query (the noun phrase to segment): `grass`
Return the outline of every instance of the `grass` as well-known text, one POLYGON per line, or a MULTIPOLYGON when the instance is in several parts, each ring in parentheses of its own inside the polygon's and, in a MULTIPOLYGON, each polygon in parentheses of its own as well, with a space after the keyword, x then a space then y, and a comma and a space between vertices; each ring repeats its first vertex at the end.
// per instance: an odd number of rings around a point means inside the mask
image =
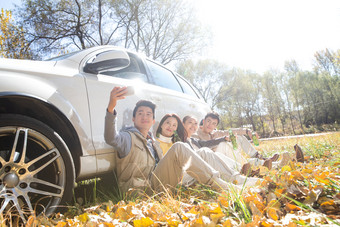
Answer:
POLYGON ((128 223, 135 226, 150 226, 159 225, 176 226, 180 224, 187 226, 204 226, 208 225, 239 226, 294 226, 298 225, 315 226, 326 225, 330 226, 339 225, 340 219, 340 133, 334 133, 315 137, 302 137, 289 139, 264 141, 256 148, 259 152, 268 157, 275 153, 289 152, 294 153, 294 145, 298 144, 305 153, 305 163, 290 163, 281 169, 268 171, 263 177, 263 182, 257 188, 237 190, 231 186, 229 190, 217 192, 206 186, 198 184, 190 188, 179 187, 166 193, 155 194, 151 196, 142 193, 122 195, 117 189, 117 184, 113 175, 108 175, 97 179, 80 182, 75 190, 73 204, 70 204, 68 212, 53 219, 48 219, 53 223, 73 225, 94 225, 103 224, 104 226, 123 225, 128 223))
MULTIPOLYGON (((258 208, 261 201, 265 205, 267 200, 256 199, 242 195, 239 191, 235 190, 231 187, 230 192, 217 192, 203 185, 197 185, 192 188, 188 188, 178 187, 175 192, 151 197, 147 196, 132 197, 127 195, 123 196, 115 191, 116 185, 112 179, 109 185, 110 177, 98 180, 89 184, 81 185, 77 190, 76 197, 80 195, 78 191, 82 192, 86 202, 82 206, 92 206, 99 203, 104 203, 110 200, 114 204, 121 200, 128 204, 130 200, 135 204, 144 203, 159 204, 163 213, 177 213, 178 221, 184 223, 189 223, 181 209, 181 203, 194 205, 199 203, 205 206, 218 203, 222 209, 223 217, 219 222, 239 224, 244 223, 254 223, 254 214, 258 208), (228 206, 222 205, 222 201, 228 202, 228 206)), ((267 176, 273 180, 270 183, 274 185, 275 189, 271 193, 275 193, 280 190, 285 191, 289 191, 289 180, 285 181, 287 178, 287 171, 296 174, 300 171, 313 171, 316 169, 307 169, 313 167, 315 163, 319 164, 314 168, 327 168, 331 174, 333 170, 338 178, 330 177, 324 179, 324 182, 316 177, 315 179, 305 179, 300 181, 296 180, 295 184, 304 189, 309 188, 321 187, 319 181, 323 182, 323 190, 321 195, 329 198, 335 195, 339 195, 340 191, 339 175, 340 155, 340 133, 334 133, 325 135, 312 137, 301 137, 288 139, 263 141, 255 148, 265 156, 269 157, 275 153, 282 153, 287 151, 293 154, 295 144, 299 145, 305 154, 305 158, 307 161, 304 166, 292 164, 285 169, 268 173, 267 176)), ((323 224, 327 218, 328 222, 337 225, 340 223, 335 216, 324 214, 319 208, 322 206, 315 201, 312 205, 305 205, 302 199, 298 196, 287 193, 282 193, 274 207, 267 207, 259 211, 268 220, 276 219, 276 215, 278 215, 278 219, 282 219, 284 215, 290 214, 284 208, 285 203, 292 203, 305 212, 315 212, 326 219, 321 217, 323 224), (274 209, 278 209, 273 213, 274 209)), ((300 225, 308 222, 300 221, 291 222, 300 225)), ((201 212, 209 212, 206 208, 201 208, 201 212)), ((263 197, 269 196, 262 192, 263 197)), ((200 215, 198 211, 196 215, 200 215)))

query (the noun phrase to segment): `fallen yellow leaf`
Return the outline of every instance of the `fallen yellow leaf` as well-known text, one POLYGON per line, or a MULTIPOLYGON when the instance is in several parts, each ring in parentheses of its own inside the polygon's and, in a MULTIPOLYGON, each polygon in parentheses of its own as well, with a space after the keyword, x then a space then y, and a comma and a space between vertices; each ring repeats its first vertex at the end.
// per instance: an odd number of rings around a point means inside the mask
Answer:
POLYGON ((216 214, 212 214, 210 215, 210 219, 216 224, 226 215, 223 213, 218 213, 216 214))
POLYGON ((67 225, 67 223, 63 221, 59 221, 56 226, 57 227, 63 227, 67 225))
POLYGON ((229 218, 223 223, 223 227, 233 227, 231 220, 229 218))
POLYGON ((142 218, 138 220, 134 220, 133 223, 135 227, 147 227, 152 225, 155 223, 148 217, 144 218, 142 218))
POLYGON ((267 216, 275 221, 277 221, 279 219, 278 210, 275 208, 271 208, 267 209, 267 216))
POLYGON ((221 196, 220 197, 219 195, 218 200, 221 204, 222 206, 227 207, 229 206, 229 202, 228 201, 225 197, 221 196))
POLYGON ((289 166, 287 166, 289 165, 283 166, 281 170, 284 172, 285 171, 289 172, 293 169, 289 166))
POLYGON ((82 221, 80 222, 85 223, 91 219, 89 218, 87 213, 84 213, 78 216, 79 221, 82 221))
POLYGON ((285 209, 286 207, 286 209, 288 212, 293 211, 297 211, 301 210, 301 208, 293 204, 287 203, 285 209))
POLYGON ((260 225, 262 227, 272 227, 275 226, 271 223, 265 222, 267 221, 262 221, 260 225))

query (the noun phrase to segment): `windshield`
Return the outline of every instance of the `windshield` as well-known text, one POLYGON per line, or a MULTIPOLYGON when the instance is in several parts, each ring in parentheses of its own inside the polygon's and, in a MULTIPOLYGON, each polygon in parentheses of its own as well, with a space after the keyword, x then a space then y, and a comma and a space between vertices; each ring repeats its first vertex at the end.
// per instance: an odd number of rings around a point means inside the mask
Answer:
POLYGON ((80 50, 66 54, 58 56, 48 59, 44 60, 47 61, 57 61, 65 59, 70 57, 71 56, 72 56, 80 52, 82 50, 80 50))

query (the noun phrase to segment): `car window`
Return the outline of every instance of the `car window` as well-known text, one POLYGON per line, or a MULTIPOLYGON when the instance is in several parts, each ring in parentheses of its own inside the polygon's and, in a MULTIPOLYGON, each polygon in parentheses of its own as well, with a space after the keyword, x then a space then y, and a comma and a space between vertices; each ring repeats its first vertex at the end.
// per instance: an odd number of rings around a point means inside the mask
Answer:
POLYGON ((127 79, 138 79, 144 82, 148 82, 148 77, 147 79, 146 71, 140 59, 137 55, 130 53, 128 53, 128 54, 130 58, 130 62, 129 66, 120 70, 114 71, 110 71, 110 70, 100 73, 102 74, 115 77, 127 79))
POLYGON ((149 60, 146 60, 147 65, 151 73, 152 79, 155 84, 159 86, 177 91, 184 93, 183 92, 183 91, 177 80, 171 71, 149 60))
POLYGON ((200 98, 200 97, 191 86, 192 85, 189 85, 187 81, 186 81, 182 78, 179 76, 177 76, 177 78, 179 82, 183 89, 184 93, 185 93, 194 97, 199 98, 200 98))

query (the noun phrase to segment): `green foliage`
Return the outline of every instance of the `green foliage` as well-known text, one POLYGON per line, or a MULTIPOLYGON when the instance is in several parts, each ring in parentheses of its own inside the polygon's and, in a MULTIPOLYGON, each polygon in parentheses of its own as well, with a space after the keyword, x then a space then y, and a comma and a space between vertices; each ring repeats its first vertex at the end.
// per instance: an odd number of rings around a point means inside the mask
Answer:
POLYGON ((178 65, 176 70, 188 79, 202 94, 205 100, 210 104, 212 108, 219 112, 221 116, 221 121, 220 128, 224 129, 232 127, 241 127, 245 125, 251 125, 253 130, 259 131, 262 137, 280 136, 290 134, 312 133, 338 130, 337 126, 340 119, 340 81, 339 77, 340 67, 340 50, 336 52, 327 50, 315 53, 316 62, 314 71, 304 71, 299 69, 298 64, 294 61, 285 62, 285 71, 270 70, 260 75, 252 72, 234 68, 230 69, 226 65, 213 60, 201 60, 194 62, 189 60, 178 65))
POLYGON ((226 83, 228 80, 223 79, 228 76, 225 74, 228 73, 228 68, 221 63, 215 60, 205 59, 207 60, 199 60, 195 62, 191 60, 183 61, 177 65, 177 69, 178 73, 185 77, 189 81, 193 84, 193 85, 201 94, 205 101, 209 103, 213 110, 218 101, 219 94, 222 92, 222 88, 226 87, 226 83))

